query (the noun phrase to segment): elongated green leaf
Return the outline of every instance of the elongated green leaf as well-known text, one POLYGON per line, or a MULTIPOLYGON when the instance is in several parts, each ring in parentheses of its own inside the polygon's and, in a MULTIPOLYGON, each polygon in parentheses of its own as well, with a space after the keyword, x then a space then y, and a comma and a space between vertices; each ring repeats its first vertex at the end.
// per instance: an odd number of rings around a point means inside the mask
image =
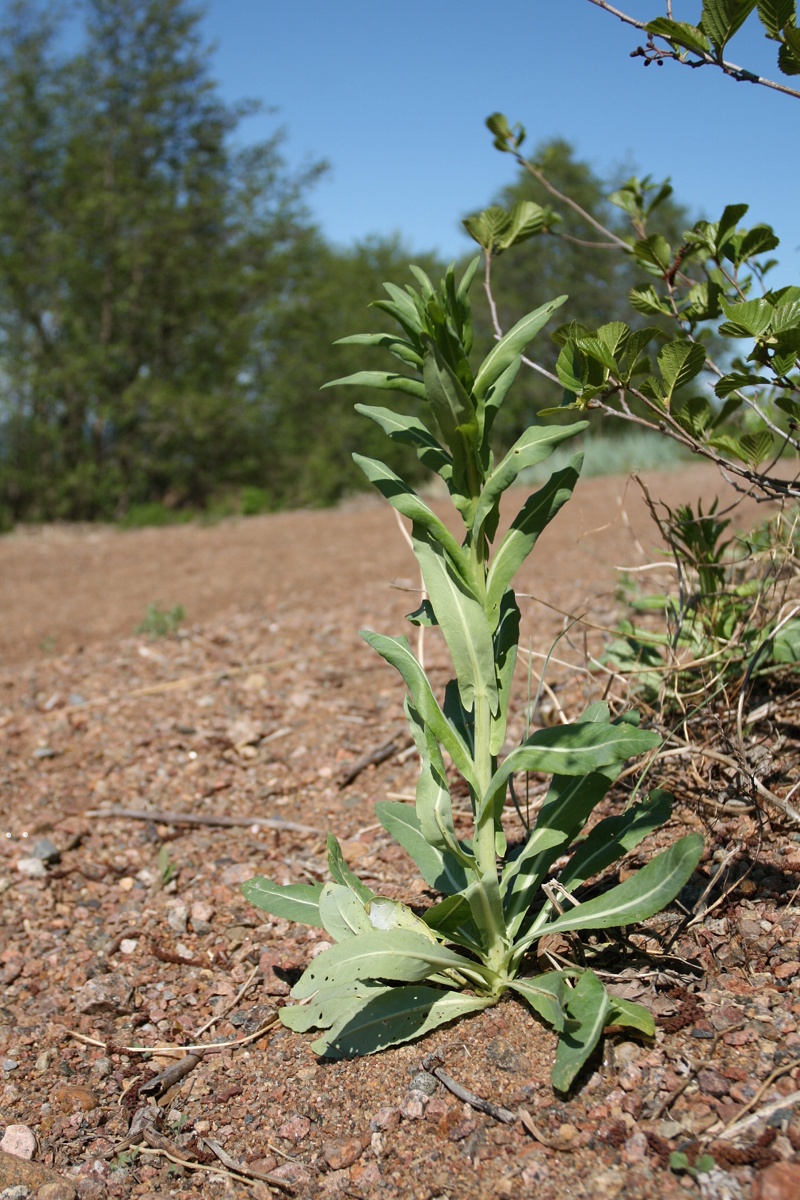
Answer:
POLYGON ((331 946, 316 957, 292 990, 292 998, 299 999, 310 997, 321 988, 360 980, 397 980, 405 982, 417 982, 442 971, 453 970, 467 973, 470 978, 486 973, 478 965, 416 931, 400 928, 392 930, 372 930, 331 946))
POLYGON ((475 860, 461 848, 453 824, 451 798, 443 758, 437 741, 407 698, 405 706, 410 729, 420 756, 421 764, 416 793, 417 800, 416 809, 420 832, 429 845, 444 853, 448 851, 466 866, 475 860))
POLYGON ((423 360, 422 356, 411 342, 387 333, 379 333, 375 334, 360 334, 350 335, 336 340, 335 345, 360 345, 370 347, 378 347, 386 349, 392 354, 406 364, 421 370, 423 360))
POLYGON ((742 388, 756 386, 769 386, 770 381, 753 374, 738 372, 732 372, 719 379, 715 385, 715 393, 720 399, 724 399, 736 391, 742 388))
POLYGON ((532 977, 523 977, 510 981, 509 986, 524 998, 532 1009, 559 1033, 575 1022, 570 1020, 565 1005, 567 994, 564 977, 561 972, 548 972, 532 977))
POLYGON ((482 810, 488 803, 499 809, 502 805, 509 776, 516 771, 530 771, 579 776, 585 776, 597 771, 604 773, 617 771, 626 760, 657 746, 661 739, 654 731, 640 730, 625 723, 608 725, 585 721, 581 721, 537 731, 507 757, 490 782, 486 797, 481 804, 482 810))
POLYGON ((703 840, 700 834, 690 834, 678 840, 674 845, 654 858, 639 871, 600 897, 585 902, 538 930, 537 935, 581 929, 615 928, 636 923, 648 919, 672 901, 691 876, 698 862, 703 849, 703 840))
POLYGON ((357 1011, 340 1019, 328 1033, 311 1044, 317 1054, 336 1059, 375 1053, 389 1046, 421 1037, 440 1025, 479 1011, 496 1002, 496 998, 470 996, 423 986, 385 988, 376 996, 367 1000, 357 1011))
POLYGON ((423 915, 424 922, 444 940, 458 944, 480 954, 483 949, 480 936, 471 918, 471 894, 479 885, 474 881, 466 890, 455 895, 446 896, 443 900, 427 909, 423 915))
POLYGON ((469 586, 471 571, 468 558, 454 537, 444 524, 404 481, 380 461, 353 453, 353 459, 368 479, 396 510, 430 533, 433 538, 445 549, 465 583, 469 586))
POLYGON ((428 339, 423 371, 426 395, 439 427, 452 450, 456 431, 476 428, 475 408, 463 385, 444 358, 438 346, 428 339))
POLYGON ((533 338, 543 327, 554 313, 566 300, 567 296, 561 296, 525 316, 499 340, 484 360, 476 375, 473 390, 475 396, 479 399, 485 399, 489 389, 500 377, 503 373, 522 353, 533 338))
POLYGON ((607 1016, 606 1023, 634 1028, 649 1037, 653 1037, 655 1033, 655 1025, 652 1013, 645 1007, 636 1003, 617 996, 612 993, 608 993, 610 1007, 607 1016))
POLYGON ((323 928, 319 910, 319 901, 322 890, 322 884, 298 884, 282 886, 265 877, 255 877, 242 884, 242 892, 249 903, 280 918, 319 928, 323 928))
POLYGON ((566 1092, 598 1043, 611 1009, 610 1000, 601 982, 593 972, 586 970, 567 997, 567 1010, 574 1023, 560 1036, 551 1078, 554 1088, 566 1092))
POLYGON ((488 477, 479 497, 472 528, 473 540, 477 541, 485 522, 487 535, 491 541, 496 530, 500 497, 514 482, 522 470, 534 466, 548 458, 555 448, 563 442, 581 432, 589 425, 586 420, 569 425, 531 426, 520 437, 488 477))
POLYGON ((411 929, 435 942, 435 936, 429 926, 406 905, 399 901, 384 897, 375 897, 367 907, 368 915, 371 928, 379 930, 411 929))
POLYGON ((475 770, 472 758, 467 747, 457 732, 446 718, 434 696, 424 671, 412 652, 406 637, 392 638, 363 629, 359 635, 387 661, 399 671, 410 693, 413 706, 450 756, 459 771, 474 787, 475 783, 475 770))
POLYGON ((482 444, 484 451, 488 448, 489 439, 495 418, 510 388, 515 380, 521 365, 521 358, 517 356, 487 391, 485 401, 479 399, 478 406, 479 432, 482 439, 482 444))
POLYGON ((610 788, 612 780, 600 772, 593 772, 584 776, 554 776, 544 805, 537 818, 536 823, 520 852, 504 868, 501 884, 507 923, 512 936, 516 935, 552 863, 565 846, 580 832, 591 814, 610 788))
POLYGON ((384 828, 392 835, 415 862, 425 882, 434 889, 447 895, 459 894, 467 887, 468 879, 461 861, 452 854, 431 845, 422 833, 416 809, 410 805, 397 801, 380 801, 375 806, 375 813, 384 828))
POLYGON ((578 480, 583 457, 580 453, 572 458, 568 467, 554 473, 546 484, 526 501, 499 546, 491 562, 488 576, 485 608, 492 628, 496 628, 503 597, 517 571, 532 550, 540 535, 570 497, 578 480))
POLYGON ((324 384, 323 389, 338 386, 360 386, 386 390, 401 391, 423 401, 426 397, 425 386, 421 381, 401 374, 375 371, 360 371, 346 377, 342 377, 324 384))
POLYGON ((452 474, 452 458, 440 445, 436 439, 418 418, 396 413, 386 408, 356 404, 355 410, 378 424, 389 437, 395 442, 413 445, 424 465, 446 480, 452 474))
POLYGON ((282 1024, 296 1032, 305 1032, 313 1028, 328 1028, 346 1016, 355 1012, 371 999, 382 993, 393 989, 389 987, 381 987, 362 980, 321 989, 306 1003, 288 1006, 281 1009, 279 1014, 282 1024))
POLYGON ((363 902, 350 888, 338 883, 333 882, 325 884, 320 895, 319 906, 320 918, 327 934, 338 942, 368 931, 373 927, 363 902))
POLYGON ((443 552, 429 537, 413 537, 414 550, 437 621, 450 651, 456 673, 462 705, 471 712, 476 696, 486 697, 493 713, 497 710, 498 698, 491 631, 483 607, 461 580, 443 552))
POLYGON ((340 845, 334 835, 329 833, 327 839, 328 868, 333 881, 349 888, 365 903, 373 898, 374 894, 350 869, 345 861, 340 845))
POLYGON ((490 739, 490 750, 493 755, 499 754, 505 741, 510 696, 517 656, 521 615, 513 590, 509 588, 502 599, 498 624, 493 636, 498 688, 498 714, 493 715, 490 739))
POLYGON ((643 839, 669 819, 672 809, 672 797, 670 793, 656 788, 646 799, 618 816, 606 818, 597 825, 577 848, 559 875, 559 881, 568 889, 573 891, 588 879, 598 874, 636 847, 643 839))

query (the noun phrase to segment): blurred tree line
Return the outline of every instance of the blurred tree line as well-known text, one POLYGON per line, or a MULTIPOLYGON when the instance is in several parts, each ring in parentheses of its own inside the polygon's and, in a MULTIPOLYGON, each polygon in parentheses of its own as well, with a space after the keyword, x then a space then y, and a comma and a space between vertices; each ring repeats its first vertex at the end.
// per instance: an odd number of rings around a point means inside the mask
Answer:
MULTIPOLYGON (((305 201, 324 164, 292 172, 281 155, 281 135, 237 149, 235 132, 252 105, 228 106, 218 96, 200 29, 202 13, 185 0, 84 0, 85 27, 79 51, 66 54, 58 8, 32 0, 15 0, 5 5, 0 52, 0 520, 123 519, 138 514, 210 508, 248 511, 329 503, 364 483, 350 453, 387 454, 380 431, 353 413, 353 389, 319 392, 321 383, 365 366, 361 349, 332 346, 336 338, 365 327, 365 310, 387 280, 406 282, 408 254, 399 239, 371 240, 343 250, 328 245, 312 223, 305 201)), ((497 263, 494 295, 506 329, 523 312, 557 293, 571 293, 566 315, 594 324, 621 310, 634 267, 570 239, 583 237, 575 213, 567 207, 555 237, 537 238, 497 263)), ((563 142, 542 146, 549 178, 593 213, 608 220, 605 183, 563 142)), ((497 431, 500 443, 513 441, 542 404, 558 403, 559 389, 531 373, 497 431)), ((523 197, 549 202, 536 180, 523 176, 497 201, 506 206, 523 197)), ((475 289, 477 316, 484 343, 492 336, 487 306, 475 289)), ((413 478, 420 465, 397 448, 394 466, 413 478)), ((422 254, 418 263, 436 276, 443 265, 422 254)), ((681 228, 686 216, 674 207, 670 215, 681 228)), ((381 316, 373 309, 367 318, 378 331, 381 316)))

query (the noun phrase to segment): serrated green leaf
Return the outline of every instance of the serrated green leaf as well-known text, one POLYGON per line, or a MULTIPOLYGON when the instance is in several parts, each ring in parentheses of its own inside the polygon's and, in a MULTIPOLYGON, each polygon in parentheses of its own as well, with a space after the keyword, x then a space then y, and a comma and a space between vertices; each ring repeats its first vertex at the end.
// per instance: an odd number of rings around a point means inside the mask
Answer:
POLYGON ((567 296, 562 296, 541 306, 524 317, 496 343, 481 365, 475 378, 473 390, 475 396, 480 400, 485 399, 490 388, 510 365, 519 357, 533 338, 547 322, 555 311, 565 302, 567 296))
POLYGON ((322 890, 322 884, 297 884, 284 886, 275 883, 268 878, 256 876, 242 884, 242 892, 249 903, 280 918, 319 928, 323 928, 319 910, 319 901, 322 890))
POLYGON ((552 933, 581 929, 615 928, 637 923, 649 918, 661 910, 674 899, 691 876, 698 862, 703 849, 703 838, 698 834, 690 834, 680 839, 668 849, 655 857, 635 874, 600 897, 584 902, 537 930, 533 938, 552 933))
POLYGON ((672 263, 672 253, 670 245, 662 235, 656 234, 639 240, 633 244, 633 254, 642 265, 649 269, 654 269, 659 275, 666 275, 672 263))
POLYGON ((780 40, 782 31, 785 26, 796 22, 796 0, 758 0, 757 8, 759 17, 769 37, 775 40, 780 40))
POLYGON ((629 300, 633 308, 644 315, 663 314, 669 315, 671 311, 667 302, 660 297, 652 284, 633 288, 629 294, 629 300))
POLYGON ((657 18, 647 23, 646 29, 651 35, 661 37, 676 45, 699 54, 708 53, 710 46, 708 40, 700 29, 693 25, 687 23, 674 21, 667 18, 657 18))
POLYGON ((721 306, 728 320, 719 326, 719 332, 734 337, 758 337, 767 330, 771 323, 773 312, 772 306, 766 301, 758 299, 736 303, 730 303, 721 298, 721 306))
POLYGON ((672 410, 673 417, 681 427, 696 438, 700 438, 712 420, 713 415, 710 403, 705 396, 694 395, 689 397, 678 406, 674 406, 672 410))
POLYGON ((800 74, 800 32, 794 25, 787 25, 783 31, 784 40, 779 50, 778 63, 781 72, 789 76, 794 76, 800 74))
POLYGON ((752 466, 756 466, 770 455, 772 448, 772 436, 767 430, 756 434, 732 435, 722 433, 709 440, 709 444, 716 449, 752 466))
POLYGON ((466 974, 468 978, 486 974, 485 969, 416 931, 400 928, 392 930, 372 930, 329 947, 314 959, 292 990, 293 999, 303 999, 311 996, 320 989, 358 980, 395 980, 403 982, 418 982, 434 974, 451 970, 466 974))
POLYGON ((766 225, 757 225, 748 230, 742 239, 739 249, 738 257, 735 261, 740 262, 767 252, 775 248, 780 244, 780 240, 775 234, 772 228, 766 225))
POLYGON ((705 365, 706 351, 702 344, 685 341, 673 341, 663 346, 658 356, 658 363, 665 389, 664 402, 668 405, 675 392, 698 375, 705 365))
POLYGON ((756 6, 756 0, 703 0, 703 4, 700 28, 709 39, 720 57, 725 46, 739 29, 756 6))
POLYGON ((768 385, 769 381, 759 376, 740 372, 732 372, 719 379, 714 388, 715 394, 721 399, 725 399, 734 392, 745 387, 768 385))
POLYGON ((385 988, 363 1004, 356 1012, 347 1014, 334 1025, 327 1034, 312 1043, 312 1048, 316 1053, 329 1058, 346 1058, 378 1052, 392 1045, 419 1038, 441 1025, 479 1011, 496 1002, 494 997, 478 997, 421 986, 385 988))
POLYGON ((566 1092, 598 1043, 611 1009, 611 1003, 603 985, 593 972, 585 970, 575 986, 567 995, 566 1007, 573 1024, 560 1035, 551 1080, 553 1087, 562 1092, 566 1092))

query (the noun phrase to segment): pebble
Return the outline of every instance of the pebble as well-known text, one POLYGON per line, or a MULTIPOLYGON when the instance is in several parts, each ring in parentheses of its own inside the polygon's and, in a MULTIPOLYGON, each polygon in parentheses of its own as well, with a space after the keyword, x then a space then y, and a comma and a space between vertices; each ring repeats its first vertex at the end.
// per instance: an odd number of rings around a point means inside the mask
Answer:
POLYGON ((32 1160, 37 1148, 37 1140, 33 1131, 28 1126, 19 1124, 11 1124, 6 1127, 3 1137, 0 1141, 0 1149, 25 1160, 32 1160))
POLYGON ((47 872, 46 866, 42 860, 34 857, 26 857, 18 860, 16 864, 16 870, 21 874, 29 878, 47 878, 47 872))
POLYGON ((434 1075, 426 1071, 422 1071, 415 1074, 410 1086, 410 1091, 417 1091, 431 1097, 436 1091, 438 1087, 438 1081, 434 1075))
POLYGON ((370 1129, 376 1132, 380 1131, 391 1133, 399 1126, 401 1116, 400 1109, 396 1107, 385 1107, 378 1110, 370 1121, 370 1129))
POLYGON ((56 1087, 51 1093, 51 1099, 58 1110, 65 1113, 88 1112, 98 1107, 100 1101, 96 1093, 87 1087, 67 1084, 56 1087))
POLYGON ((354 1137, 345 1139, 340 1139, 327 1143, 323 1148, 323 1156, 329 1167, 334 1171, 351 1167, 363 1153, 364 1143, 360 1138, 354 1137))
POLYGON ((46 863, 56 863, 60 861, 61 854, 57 846, 49 838, 40 838, 35 841, 31 847, 31 856, 40 860, 46 863))
POLYGON ((800 1192, 800 1164, 783 1162, 772 1165, 757 1176, 753 1185, 752 1200, 796 1200, 800 1192))
POLYGON ((89 980, 77 993, 75 999, 75 1006, 78 1012, 85 1015, 108 1013, 119 1015, 128 1015, 134 1010, 134 990, 121 975, 111 973, 107 975, 89 980))
POLYGON ((496 1037, 489 1042, 486 1048, 486 1057, 502 1071, 522 1073, 527 1070, 528 1064, 525 1058, 515 1050, 513 1046, 505 1039, 501 1037, 496 1037))
POLYGON ((701 1091, 705 1094, 720 1097, 726 1096, 729 1092, 730 1086, 730 1082, 723 1077, 720 1073, 712 1069, 704 1069, 698 1072, 697 1079, 698 1085, 701 1091))
POLYGON ((40 1052, 35 1061, 35 1070, 36 1074, 45 1074, 50 1068, 52 1060, 52 1052, 49 1050, 45 1050, 40 1052))
POLYGON ((311 1128, 311 1122, 306 1118, 298 1114, 294 1114, 276 1130, 278 1136, 295 1144, 298 1143, 308 1136, 311 1128))
POLYGON ((407 1095, 400 1106, 401 1115, 408 1120, 421 1120, 424 1116, 429 1097, 423 1093, 412 1089, 407 1095))
POLYGON ((37 1195, 37 1199, 44 1194, 46 1200, 74 1200, 75 1188, 67 1181, 55 1172, 38 1162, 25 1160, 0 1149, 0 1192, 13 1188, 22 1187, 37 1195), (44 1186, 51 1189, 49 1193, 43 1193, 44 1186))
POLYGON ((642 1162, 647 1158, 649 1151, 649 1147, 647 1139, 644 1133, 640 1131, 635 1131, 626 1141, 623 1150, 623 1161, 629 1165, 642 1162))
POLYGON ((297 1162, 287 1162, 277 1167, 272 1173, 276 1178, 288 1184, 299 1188, 308 1186, 312 1181, 312 1173, 308 1168, 297 1162))

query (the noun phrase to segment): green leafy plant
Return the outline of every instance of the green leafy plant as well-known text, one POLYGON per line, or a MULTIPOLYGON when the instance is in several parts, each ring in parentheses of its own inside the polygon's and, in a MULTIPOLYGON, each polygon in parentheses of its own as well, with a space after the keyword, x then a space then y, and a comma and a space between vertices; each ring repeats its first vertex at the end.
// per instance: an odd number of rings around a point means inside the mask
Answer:
POLYGON ((686 504, 673 510, 662 504, 667 516, 654 515, 673 556, 677 582, 675 588, 665 593, 642 595, 635 591, 622 597, 638 614, 657 613, 661 619, 658 629, 646 628, 627 619, 620 622, 619 635, 608 645, 601 661, 630 676, 634 693, 665 708, 684 708, 702 698, 706 704, 721 693, 729 705, 742 684, 767 669, 800 662, 800 569, 796 536, 797 520, 780 515, 765 523, 751 537, 724 537, 731 521, 718 519, 716 500, 707 513, 686 504))
POLYGON ((166 887, 177 876, 178 868, 175 863, 171 860, 168 847, 164 845, 159 848, 158 859, 159 882, 161 887, 166 887))
POLYGON ((169 609, 163 609, 156 603, 151 603, 147 607, 144 619, 135 630, 135 634, 143 634, 153 638, 165 637, 175 634, 187 615, 181 605, 175 605, 169 609))
MULTIPOLYGON (((637 263, 643 280, 629 292, 631 313, 593 328, 575 319, 552 334, 561 348, 554 373, 537 368, 563 389, 560 408, 542 409, 540 415, 568 410, 600 414, 662 433, 690 451, 723 467, 738 485, 770 499, 800 499, 799 481, 776 469, 779 460, 800 455, 800 286, 770 288, 767 279, 779 240, 769 224, 741 225, 749 206, 736 203, 726 205, 717 221, 700 220, 683 232, 680 245, 651 230, 651 218, 673 193, 670 184, 632 177, 608 198, 628 216, 631 234, 622 238, 549 183, 543 165, 522 156, 525 128, 496 112, 486 122, 498 149, 509 154, 560 202, 582 215, 594 242, 637 263)), ((491 260, 520 240, 555 234, 555 222, 548 209, 540 222, 506 213, 508 229, 501 242, 495 236, 501 210, 491 209, 465 220, 465 228, 487 253, 486 284, 491 310, 497 313, 491 290, 491 260)), ((786 25, 792 39, 798 32, 786 25)))
POLYGON ((425 418, 361 404, 357 408, 394 440, 412 444, 424 464, 444 481, 464 530, 460 541, 411 487, 379 461, 356 455, 360 467, 390 504, 408 521, 427 596, 409 619, 413 625, 438 626, 451 654, 455 675, 439 699, 406 638, 365 631, 362 637, 399 672, 407 688, 405 710, 421 761, 415 805, 385 800, 376 804, 377 817, 413 859, 427 885, 442 895, 421 917, 401 902, 377 895, 348 869, 335 836, 328 841, 329 883, 281 886, 259 877, 243 885, 247 899, 274 915, 322 928, 335 944, 317 956, 291 991, 296 1003, 280 1012, 283 1023, 296 1031, 325 1030, 312 1045, 321 1054, 337 1057, 368 1053, 421 1035, 441 1024, 492 1005, 510 988, 561 1035, 552 1077, 555 1087, 567 1089, 609 1022, 653 1033, 653 1021, 646 1009, 608 994, 597 975, 579 961, 536 973, 535 953, 543 936, 620 928, 650 917, 674 898, 693 872, 703 846, 699 835, 684 837, 624 881, 592 899, 581 899, 581 885, 609 868, 669 816, 671 798, 660 790, 583 834, 590 817, 630 757, 655 748, 659 735, 639 728, 634 714, 613 721, 605 704, 594 704, 573 724, 535 731, 501 761, 521 622, 511 580, 572 492, 578 477, 580 455, 526 499, 496 547, 501 499, 524 469, 539 462, 585 426, 532 426, 497 463, 490 448, 492 422, 519 369, 521 353, 562 302, 558 299, 521 318, 475 370, 471 366, 472 322, 468 291, 478 265, 475 259, 458 284, 452 268, 437 289, 418 268, 412 268, 417 288, 385 285, 389 296, 376 305, 398 323, 401 333, 357 335, 343 341, 390 351, 402 370, 361 372, 334 382, 402 392, 421 404, 425 418), (516 844, 508 844, 502 823, 509 784, 517 770, 551 773, 553 781, 538 817, 516 844), (466 782, 472 806, 469 837, 456 832, 447 760, 466 782), (551 876, 556 860, 567 853, 566 865, 551 876))
POLYGON ((716 1162, 712 1156, 706 1153, 699 1154, 692 1163, 686 1153, 681 1151, 673 1151, 669 1157, 669 1165, 671 1170, 677 1174, 686 1174, 696 1179, 699 1175, 715 1170, 716 1162))

